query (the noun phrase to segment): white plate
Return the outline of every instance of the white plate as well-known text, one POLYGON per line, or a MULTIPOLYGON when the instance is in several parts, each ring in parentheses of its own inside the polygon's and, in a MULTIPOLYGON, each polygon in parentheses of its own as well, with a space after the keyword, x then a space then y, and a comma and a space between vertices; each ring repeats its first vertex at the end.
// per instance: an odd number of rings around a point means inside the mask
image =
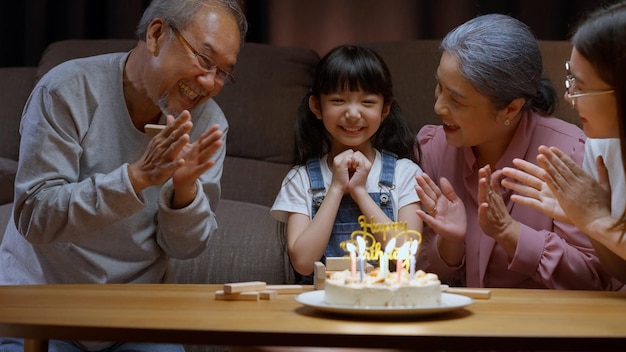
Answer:
POLYGON ((312 307, 319 310, 328 312, 355 315, 376 316, 409 316, 438 314, 462 308, 473 303, 473 299, 469 297, 455 294, 443 293, 441 303, 437 305, 427 306, 391 307, 360 307, 340 305, 333 305, 329 304, 324 301, 324 290, 316 290, 302 293, 295 297, 296 301, 306 306, 312 307))

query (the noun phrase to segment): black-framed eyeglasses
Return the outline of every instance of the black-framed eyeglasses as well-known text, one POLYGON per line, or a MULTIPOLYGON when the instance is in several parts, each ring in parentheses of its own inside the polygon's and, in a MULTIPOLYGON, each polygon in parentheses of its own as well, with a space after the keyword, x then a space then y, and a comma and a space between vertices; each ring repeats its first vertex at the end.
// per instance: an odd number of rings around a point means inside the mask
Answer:
POLYGON ((570 61, 565 61, 565 67, 567 76, 565 81, 566 93, 567 98, 571 100, 572 107, 575 107, 576 98, 587 96, 600 95, 614 93, 614 90, 596 90, 592 91, 582 92, 576 87, 576 82, 575 77, 571 74, 570 65, 570 61))
POLYGON ((215 79, 220 82, 225 86, 236 82, 236 80, 232 73, 221 68, 217 66, 215 60, 208 56, 197 51, 180 33, 176 28, 170 25, 174 33, 181 43, 191 51, 198 60, 200 66, 206 71, 215 73, 215 79))

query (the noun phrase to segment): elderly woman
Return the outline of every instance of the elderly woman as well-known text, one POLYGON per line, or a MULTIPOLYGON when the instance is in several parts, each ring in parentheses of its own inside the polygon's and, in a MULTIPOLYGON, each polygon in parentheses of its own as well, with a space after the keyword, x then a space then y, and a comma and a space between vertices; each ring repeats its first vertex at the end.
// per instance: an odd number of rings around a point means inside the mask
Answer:
POLYGON ((547 143, 556 146, 579 164, 583 160, 585 135, 577 126, 549 116, 554 110, 557 99, 554 89, 548 80, 542 77, 542 56, 535 37, 526 25, 506 15, 493 14, 478 17, 463 24, 448 34, 440 44, 441 58, 436 74, 438 82, 434 109, 444 123, 439 126, 425 125, 417 135, 422 152, 424 174, 416 177, 423 210, 416 213, 427 225, 418 257, 419 267, 438 274, 442 280, 452 284, 480 287, 548 288, 557 289, 614 289, 621 286, 602 270, 595 252, 588 238, 574 226, 555 220, 534 209, 511 202, 511 190, 500 188, 503 167, 511 166, 514 158, 535 160, 538 146, 547 143))

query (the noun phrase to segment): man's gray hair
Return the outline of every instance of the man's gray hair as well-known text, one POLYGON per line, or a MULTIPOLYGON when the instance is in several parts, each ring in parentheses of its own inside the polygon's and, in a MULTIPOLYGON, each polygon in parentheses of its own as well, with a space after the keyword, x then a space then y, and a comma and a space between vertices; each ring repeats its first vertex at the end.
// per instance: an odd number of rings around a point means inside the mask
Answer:
POLYGON ((163 18, 167 24, 181 30, 191 23, 198 12, 201 6, 209 6, 224 9, 233 16, 237 23, 240 31, 241 44, 243 44, 248 28, 248 24, 244 14, 237 0, 153 0, 144 12, 138 24, 135 33, 138 40, 145 40, 147 28, 151 21, 156 18, 163 18))

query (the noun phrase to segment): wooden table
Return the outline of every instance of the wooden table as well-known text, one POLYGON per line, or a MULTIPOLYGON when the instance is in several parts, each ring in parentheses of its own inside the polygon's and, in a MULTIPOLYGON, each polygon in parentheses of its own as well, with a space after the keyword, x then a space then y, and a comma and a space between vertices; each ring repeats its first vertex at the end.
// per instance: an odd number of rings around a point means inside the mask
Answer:
POLYGON ((37 286, 0 286, 0 336, 26 337, 26 351, 47 351, 47 339, 176 342, 190 344, 233 345, 339 346, 443 350, 450 349, 498 349, 591 350, 624 349, 626 345, 626 293, 607 292, 504 289, 493 289, 489 300, 476 299, 472 305, 442 315, 394 320, 330 315, 302 305, 294 300, 294 295, 280 295, 276 300, 248 301, 216 301, 213 294, 222 285, 41 285, 37 286))

